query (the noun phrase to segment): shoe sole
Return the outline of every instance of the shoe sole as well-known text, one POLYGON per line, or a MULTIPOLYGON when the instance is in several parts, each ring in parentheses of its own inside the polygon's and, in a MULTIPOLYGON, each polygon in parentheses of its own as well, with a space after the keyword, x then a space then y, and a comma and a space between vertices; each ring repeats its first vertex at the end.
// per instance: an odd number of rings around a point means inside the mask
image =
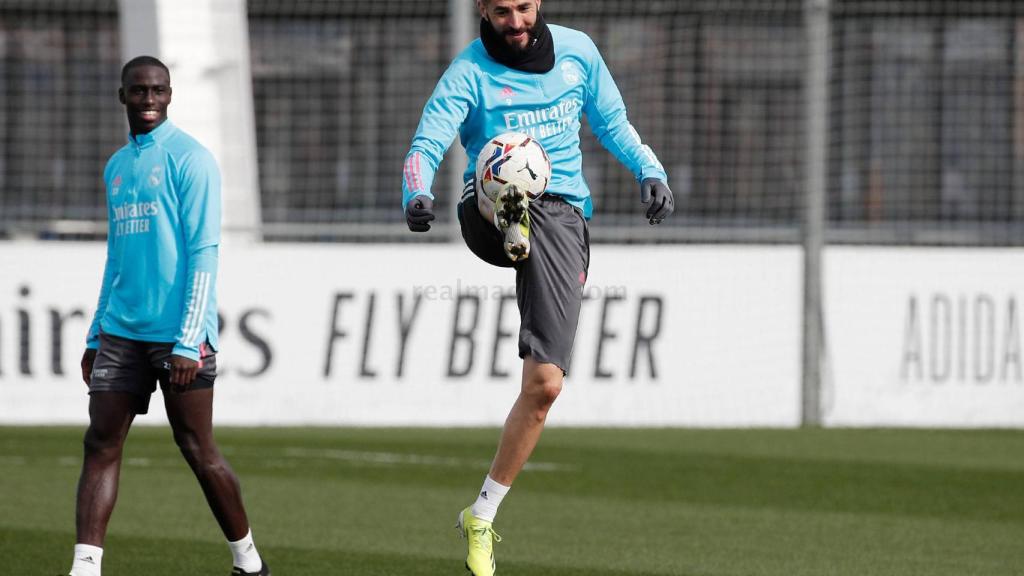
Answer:
MULTIPOLYGON (((471 575, 475 576, 475 574, 467 563, 464 564, 467 573, 468 571, 471 575)), ((497 572, 496 571, 496 566, 492 566, 492 575, 496 576, 497 572)), ((492 562, 493 564, 493 560, 492 558, 492 562)))
MULTIPOLYGON (((457 521, 455 527, 458 532, 461 539, 467 540, 467 538, 463 524, 463 512, 460 511, 457 517, 457 521)), ((464 565, 467 572, 473 575, 473 573, 467 561, 464 565)))
POLYGON ((459 534, 461 538, 466 539, 465 531, 463 525, 463 514, 461 510, 457 517, 457 521, 455 527, 459 534))
POLYGON ((514 261, 525 260, 529 255, 530 247, 529 240, 521 234, 519 227, 528 210, 528 206, 525 193, 521 192, 517 186, 513 184, 507 187, 496 199, 496 204, 501 203, 495 214, 499 229, 504 237, 504 249, 509 258, 514 261))

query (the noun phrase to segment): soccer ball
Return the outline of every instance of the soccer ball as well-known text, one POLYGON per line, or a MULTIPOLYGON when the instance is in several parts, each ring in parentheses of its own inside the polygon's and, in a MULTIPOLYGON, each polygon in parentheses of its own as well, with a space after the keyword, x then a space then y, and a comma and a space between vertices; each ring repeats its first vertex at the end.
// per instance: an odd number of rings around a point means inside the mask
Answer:
POLYGON ((490 139, 482 148, 477 158, 475 172, 478 189, 493 201, 506 184, 513 183, 520 187, 531 201, 542 195, 547 188, 551 175, 551 164, 545 151, 537 140, 528 135, 517 132, 507 132, 490 139))

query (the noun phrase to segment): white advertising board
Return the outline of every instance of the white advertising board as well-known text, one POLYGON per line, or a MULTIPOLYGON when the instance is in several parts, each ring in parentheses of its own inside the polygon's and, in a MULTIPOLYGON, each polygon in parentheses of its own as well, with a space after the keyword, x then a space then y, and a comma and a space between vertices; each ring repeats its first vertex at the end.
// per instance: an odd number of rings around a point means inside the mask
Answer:
MULTIPOLYGON (((486 266, 460 245, 273 245, 222 247, 218 306, 223 319, 215 411, 217 423, 253 425, 501 425, 519 390, 520 363, 517 353, 518 315, 514 293, 514 271, 486 266)), ((799 423, 799 251, 791 247, 719 247, 595 246, 570 375, 548 421, 553 425, 700 426, 793 426, 799 423)), ((85 423, 88 400, 78 365, 98 291, 104 256, 104 244, 0 244, 0 423, 85 423)), ((163 423, 163 408, 157 394, 143 423, 163 423)))
POLYGON ((899 426, 1024 427, 1024 382, 1022 378, 1021 307, 1024 302, 1024 251, 1017 249, 952 249, 834 248, 827 251, 825 282, 825 313, 830 371, 825 390, 825 422, 832 426, 899 426))

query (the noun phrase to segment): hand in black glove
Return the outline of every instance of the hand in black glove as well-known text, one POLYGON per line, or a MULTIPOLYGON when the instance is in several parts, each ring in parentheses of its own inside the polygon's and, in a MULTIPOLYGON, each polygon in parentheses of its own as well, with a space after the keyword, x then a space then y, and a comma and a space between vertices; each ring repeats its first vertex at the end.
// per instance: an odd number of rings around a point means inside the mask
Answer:
POLYGON ((646 178, 641 183, 641 202, 644 204, 650 204, 646 214, 650 224, 653 225, 659 224, 674 211, 674 202, 673 193, 665 183, 658 179, 654 178, 646 178))
POLYGON ((410 230, 416 232, 427 232, 430 228, 430 222, 434 220, 433 205, 432 199, 423 195, 419 195, 410 200, 406 207, 406 213, 407 223, 410 230))

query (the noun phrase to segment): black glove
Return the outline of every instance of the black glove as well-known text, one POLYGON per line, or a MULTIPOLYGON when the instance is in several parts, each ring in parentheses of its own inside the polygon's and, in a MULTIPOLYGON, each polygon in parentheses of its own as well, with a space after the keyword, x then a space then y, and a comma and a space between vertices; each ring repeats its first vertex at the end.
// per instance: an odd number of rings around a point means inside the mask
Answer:
POLYGON ((430 222, 434 220, 433 205, 432 199, 423 195, 419 195, 410 200, 406 207, 406 213, 407 223, 410 230, 416 232, 427 232, 430 228, 430 222))
POLYGON ((641 203, 650 205, 646 213, 646 217, 651 225, 659 224, 674 211, 674 202, 673 193, 665 183, 658 179, 654 178, 646 178, 641 183, 641 203))

